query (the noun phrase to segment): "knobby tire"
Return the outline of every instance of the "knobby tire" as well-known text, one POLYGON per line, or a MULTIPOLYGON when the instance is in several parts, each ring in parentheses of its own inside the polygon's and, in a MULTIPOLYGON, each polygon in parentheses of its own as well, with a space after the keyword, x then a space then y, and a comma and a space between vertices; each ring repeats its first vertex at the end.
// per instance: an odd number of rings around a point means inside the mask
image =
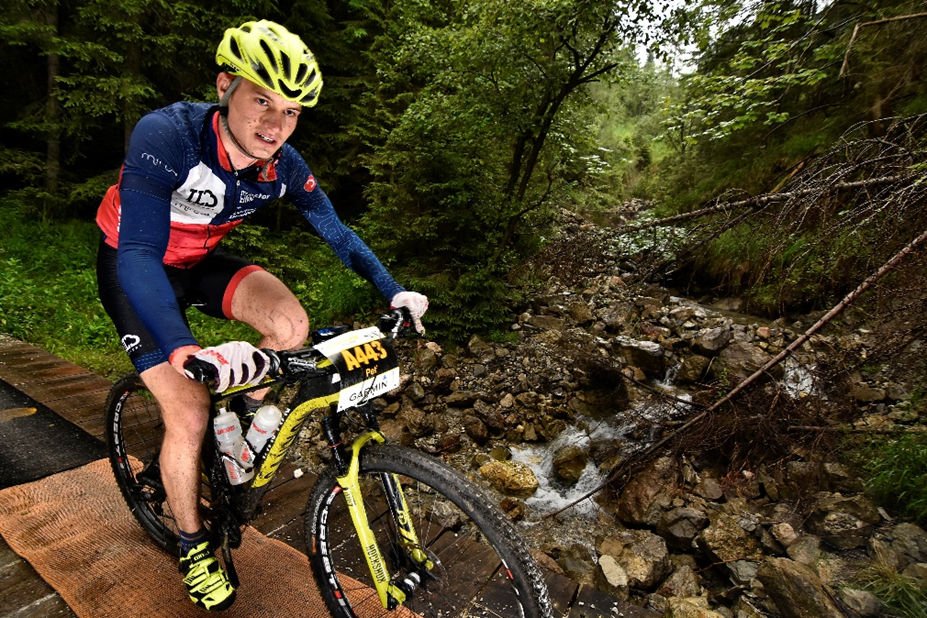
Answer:
MULTIPOLYGON (((420 539, 427 552, 440 558, 440 566, 432 572, 434 577, 419 587, 404 605, 422 618, 452 617, 551 618, 552 608, 542 574, 512 524, 481 490, 440 461, 415 450, 397 445, 367 445, 361 453, 360 472, 363 499, 372 528, 391 573, 406 573, 409 563, 392 530, 391 517, 381 493, 380 473, 398 474, 420 539)), ((379 601, 344 500, 331 469, 323 473, 312 491, 306 513, 306 535, 315 580, 332 615, 339 618, 412 615, 384 609, 379 601)))

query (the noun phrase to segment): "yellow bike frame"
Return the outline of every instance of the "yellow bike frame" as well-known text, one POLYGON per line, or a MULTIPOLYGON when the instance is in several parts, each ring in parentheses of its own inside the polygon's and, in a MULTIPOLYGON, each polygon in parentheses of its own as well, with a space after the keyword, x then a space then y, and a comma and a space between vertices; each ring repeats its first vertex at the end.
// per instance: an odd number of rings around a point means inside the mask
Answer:
MULTIPOLYGON (((360 453, 369 442, 383 443, 385 439, 380 432, 369 430, 358 436, 351 445, 350 460, 346 474, 335 478, 341 488, 365 558, 380 600, 384 608, 392 608, 406 601, 406 593, 391 582, 391 575, 368 522, 366 510, 363 501, 363 493, 359 483, 360 453)), ((286 416, 251 484, 252 489, 261 488, 271 482, 299 433, 303 423, 313 411, 327 408, 338 401, 339 393, 332 394, 307 400, 296 407, 286 416)), ((383 481, 387 492, 396 529, 412 560, 430 570, 435 566, 421 546, 398 477, 394 474, 383 473, 383 481)), ((230 389, 226 395, 232 395, 240 389, 230 389)))

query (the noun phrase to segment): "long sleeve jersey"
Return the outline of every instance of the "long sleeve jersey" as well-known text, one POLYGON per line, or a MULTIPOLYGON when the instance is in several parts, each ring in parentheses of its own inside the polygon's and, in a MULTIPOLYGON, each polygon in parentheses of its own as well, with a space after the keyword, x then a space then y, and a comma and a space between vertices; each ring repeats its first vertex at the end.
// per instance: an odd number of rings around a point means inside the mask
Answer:
POLYGON ((118 183, 109 188, 99 208, 96 219, 108 245, 118 250, 118 279, 133 307, 165 354, 196 341, 186 324, 163 265, 187 269, 207 256, 227 233, 259 209, 281 197, 293 203, 346 265, 376 286, 386 299, 403 290, 364 242, 339 219, 331 203, 300 154, 286 143, 273 160, 259 167, 234 170, 219 135, 219 108, 199 103, 177 103, 145 115, 134 128, 118 183))

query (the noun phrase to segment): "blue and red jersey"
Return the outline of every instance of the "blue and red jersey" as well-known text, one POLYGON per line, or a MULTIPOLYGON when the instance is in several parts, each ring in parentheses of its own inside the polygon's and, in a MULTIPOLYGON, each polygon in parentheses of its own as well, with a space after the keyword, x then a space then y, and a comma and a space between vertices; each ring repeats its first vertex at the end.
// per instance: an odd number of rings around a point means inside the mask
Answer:
POLYGON ((109 188, 99 208, 96 219, 108 245, 118 250, 118 278, 129 300, 166 355, 184 345, 197 344, 181 313, 163 266, 187 268, 199 262, 215 248, 224 236, 252 214, 280 197, 292 202, 346 265, 375 285, 387 300, 402 289, 368 247, 339 217, 302 157, 287 143, 272 160, 241 170, 234 170, 219 135, 219 109, 207 104, 182 102, 152 112, 140 119, 133 132, 118 183, 109 188))

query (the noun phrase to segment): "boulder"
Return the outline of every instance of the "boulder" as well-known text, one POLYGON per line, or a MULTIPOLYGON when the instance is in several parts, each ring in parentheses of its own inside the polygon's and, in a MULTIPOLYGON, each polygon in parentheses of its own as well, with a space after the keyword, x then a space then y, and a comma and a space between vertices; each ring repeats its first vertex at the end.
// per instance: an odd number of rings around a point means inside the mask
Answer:
POLYGON ((784 618, 842 618, 844 615, 836 605, 812 568, 786 558, 770 558, 760 566, 757 575, 766 593, 784 618))
POLYGON ((657 525, 657 531, 667 542, 672 547, 684 551, 691 550, 693 542, 699 532, 707 526, 709 522, 707 515, 702 511, 694 508, 684 507, 678 507, 662 514, 657 525))
POLYGON ((575 484, 581 476, 587 464, 588 456, 584 449, 576 445, 568 445, 561 448, 555 452, 552 461, 553 471, 556 478, 569 484, 575 484))
POLYGON ((678 475, 678 466, 674 458, 664 457, 656 460, 631 479, 626 485, 618 498, 616 505, 616 515, 621 521, 633 525, 655 526, 660 520, 663 510, 671 505, 672 496, 667 483, 678 475))
POLYGON ((532 470, 525 464, 513 461, 500 461, 492 460, 482 465, 479 469, 479 474, 502 493, 518 497, 529 497, 539 488, 539 482, 532 470))
POLYGON ((646 530, 624 530, 607 537, 599 544, 598 551, 600 557, 611 556, 625 570, 629 587, 646 590, 652 590, 669 574, 672 568, 666 544, 662 538, 646 530))
POLYGON ((808 529, 819 536, 827 544, 838 549, 852 549, 865 546, 876 524, 882 519, 876 507, 869 499, 862 495, 847 496, 837 493, 820 492, 817 496, 813 509, 806 523, 808 529))

